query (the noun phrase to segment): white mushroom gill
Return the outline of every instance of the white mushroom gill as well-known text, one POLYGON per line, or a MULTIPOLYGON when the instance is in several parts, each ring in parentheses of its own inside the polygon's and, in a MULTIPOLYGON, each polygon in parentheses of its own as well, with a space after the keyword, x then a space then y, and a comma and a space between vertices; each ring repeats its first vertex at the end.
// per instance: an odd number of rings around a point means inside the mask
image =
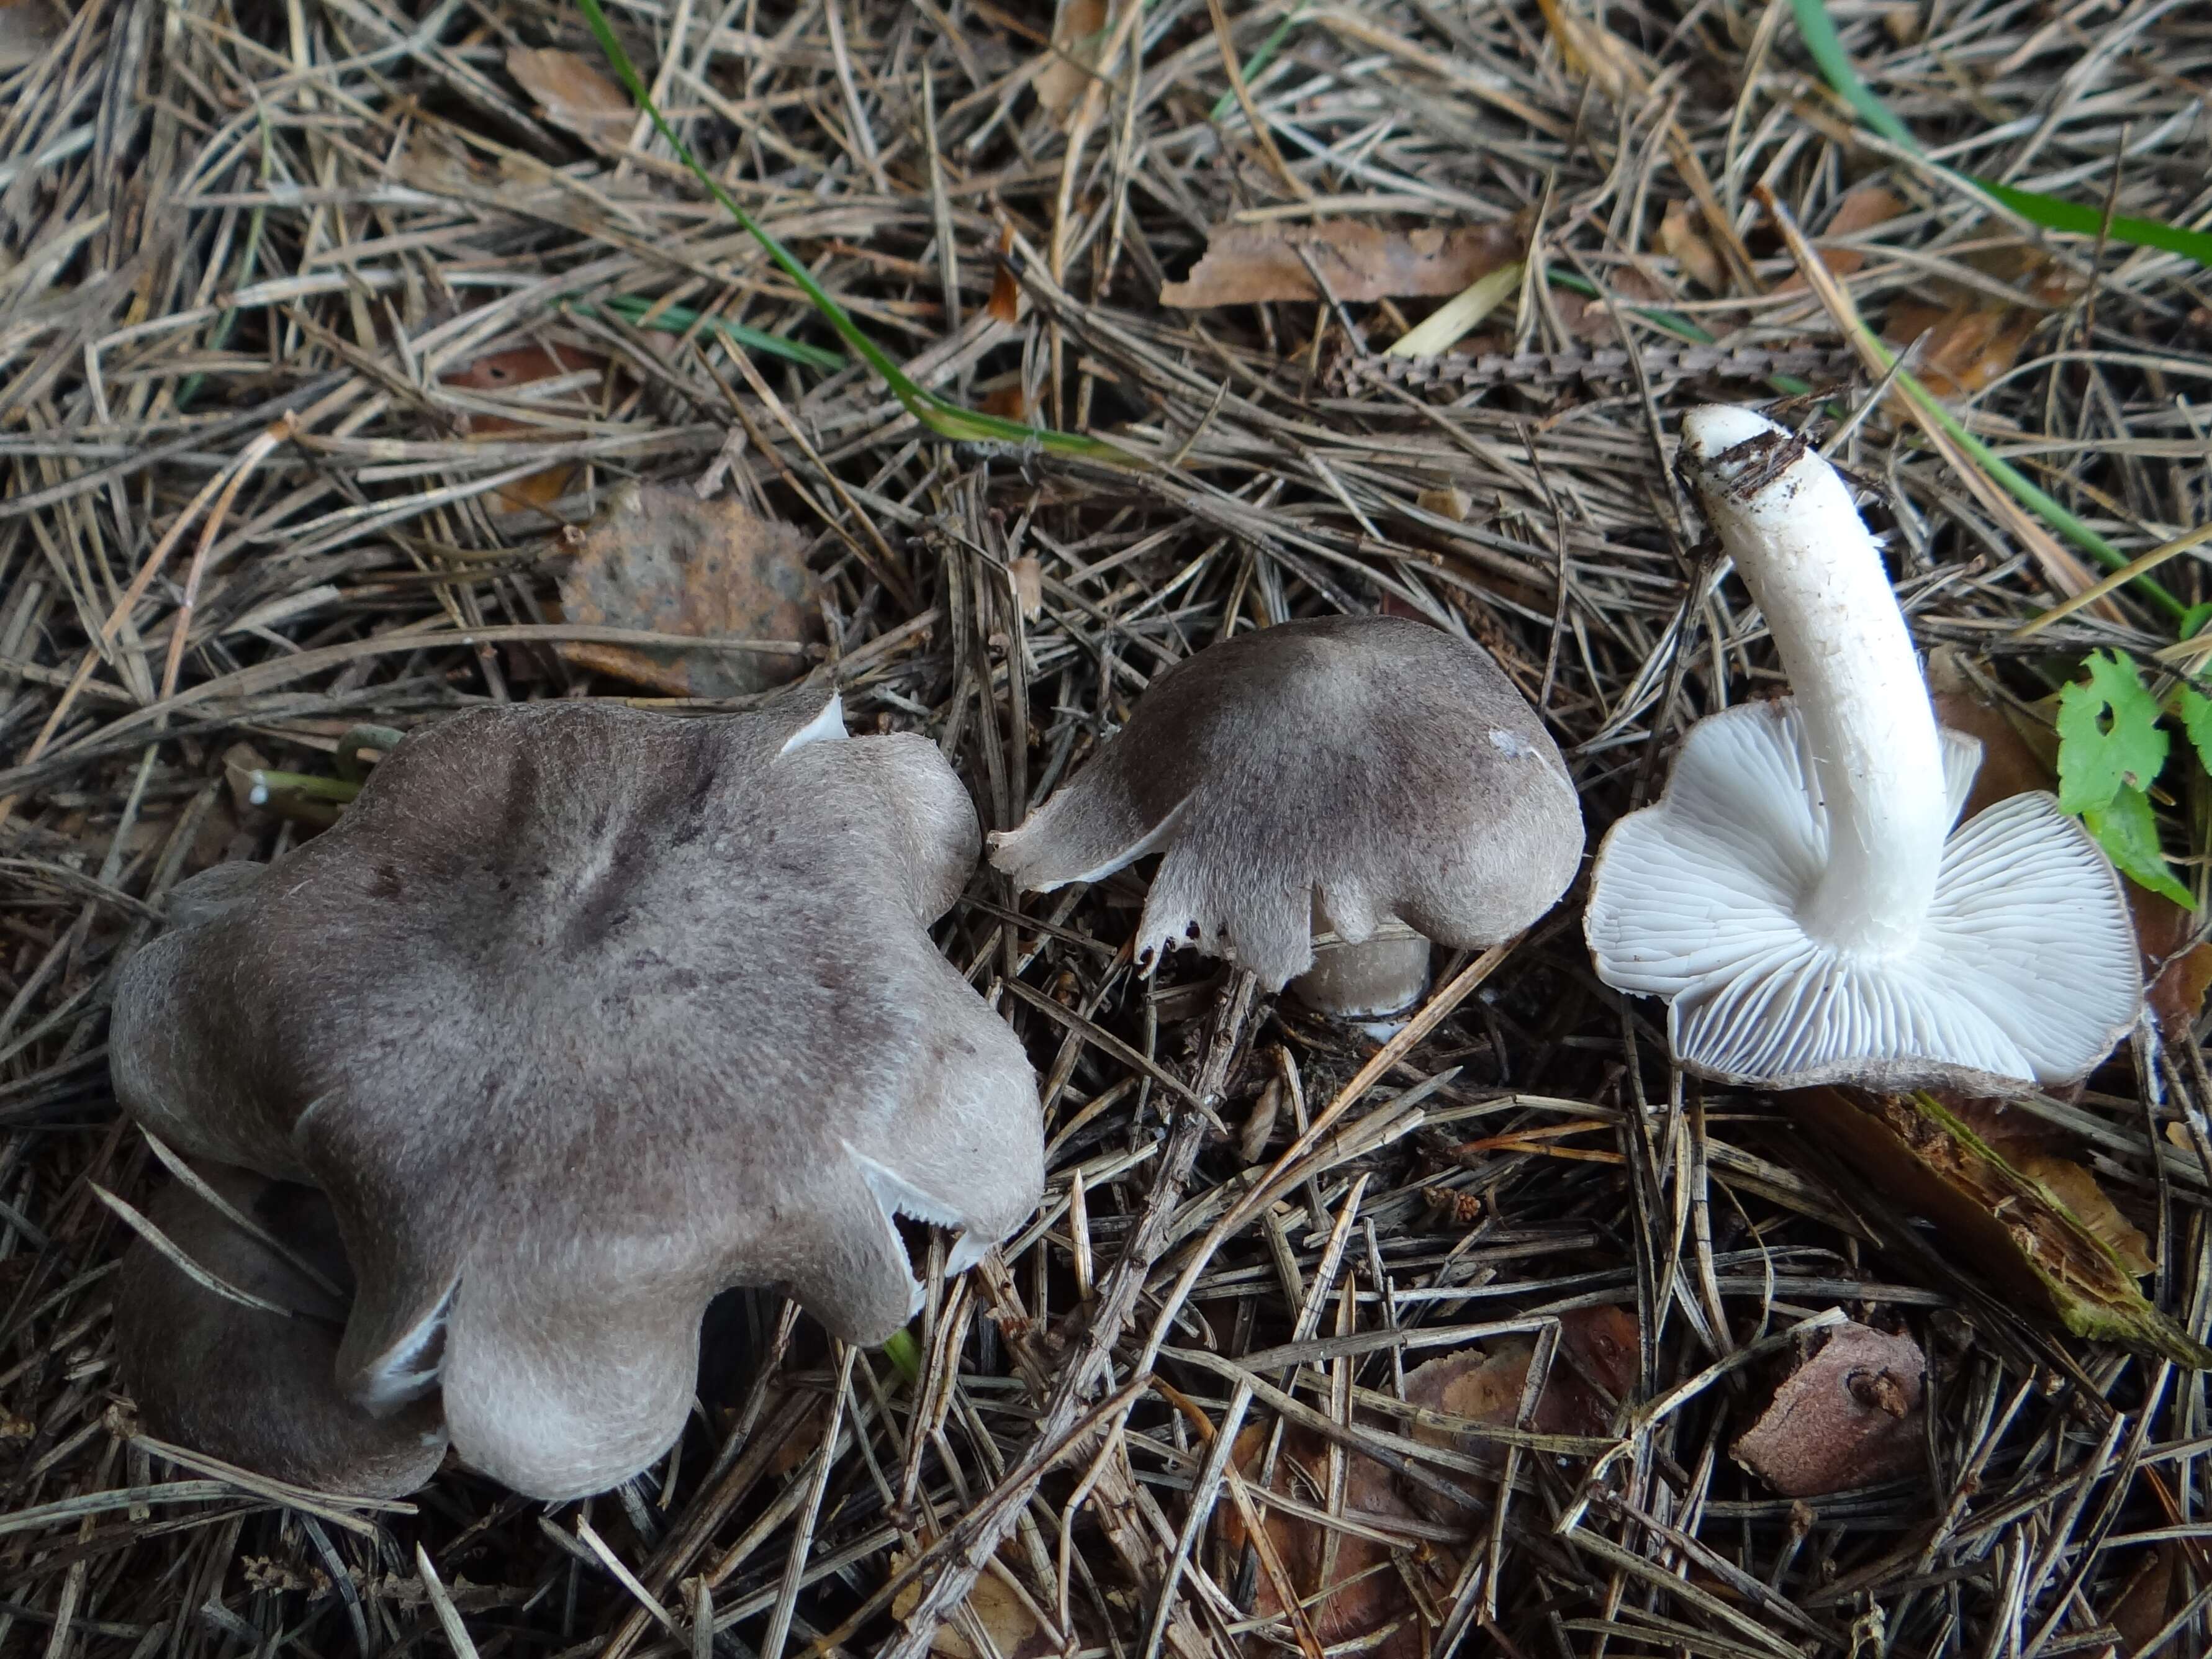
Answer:
POLYGON ((1684 460, 1712 525, 1765 617, 1793 691, 1790 699, 1733 708, 1698 723, 1686 738, 1661 800, 1613 826, 1594 869, 1585 927, 1601 977, 1619 988, 1667 998, 1674 1054, 1686 1070, 1729 1080, 1787 1088, 1839 1081, 1892 1088, 1936 1084, 1985 1091, 2081 1077, 2100 1060, 2137 1016, 2141 965, 2119 878, 2091 837, 2046 794, 2019 795, 1953 829, 1979 761, 1978 744, 1937 729, 1914 652, 1874 544, 1835 471, 1778 425, 1746 409, 1705 408, 1684 417, 1684 460))

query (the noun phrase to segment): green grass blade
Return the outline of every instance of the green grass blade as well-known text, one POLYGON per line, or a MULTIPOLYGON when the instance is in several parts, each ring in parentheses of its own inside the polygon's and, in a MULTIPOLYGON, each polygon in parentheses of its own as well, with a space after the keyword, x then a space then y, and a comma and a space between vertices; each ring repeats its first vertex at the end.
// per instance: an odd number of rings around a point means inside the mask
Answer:
POLYGON ((2094 238, 2103 234, 2110 240, 2181 255, 2212 269, 2212 234, 2187 229, 2159 221, 2115 214, 2107 224, 2103 209, 1975 177, 1971 179, 1976 187, 2027 220, 2045 228, 2094 238))
MULTIPOLYGON (((1242 76, 1248 86, 1273 58, 1297 25, 1303 21, 1310 9, 1309 5, 1303 3, 1279 21, 1275 27, 1242 67, 1242 76)), ((1236 106, 1236 96, 1232 91, 1222 94, 1209 112, 1209 120, 1218 123, 1224 120, 1236 106)))
MULTIPOLYGON (((1936 167, 1937 171, 1984 194, 2040 228, 2148 247, 2181 255, 2212 269, 2212 234, 2133 216, 2115 216, 2107 222, 2102 209, 1936 167)), ((1926 154, 1917 139, 1858 75, 1822 0, 1790 0, 1800 33, 1821 74, 1871 129, 1916 157, 1926 154)))
POLYGON ((1802 38, 1824 77, 1872 129, 1911 154, 1923 154, 1922 147, 1910 131, 1859 76, 1822 0, 1792 0, 1792 7, 1802 38))
MULTIPOLYGON (((612 296, 602 301, 572 300, 563 301, 567 307, 584 314, 611 314, 635 326, 664 332, 683 333, 702 325, 701 313, 681 305, 659 305, 635 296, 612 296)), ((760 353, 781 357, 804 366, 831 372, 845 367, 848 360, 838 352, 708 316, 702 325, 733 343, 760 353)))
POLYGON ((916 384, 867 336, 797 258, 766 232, 702 166, 665 120, 613 32, 598 0, 576 0, 589 30, 620 82, 684 164, 738 225, 753 238, 806 297, 848 346, 879 376, 911 416, 935 434, 955 442, 1040 446, 1047 450, 1135 465, 1145 465, 1139 458, 1105 440, 1024 423, 970 410, 916 384))

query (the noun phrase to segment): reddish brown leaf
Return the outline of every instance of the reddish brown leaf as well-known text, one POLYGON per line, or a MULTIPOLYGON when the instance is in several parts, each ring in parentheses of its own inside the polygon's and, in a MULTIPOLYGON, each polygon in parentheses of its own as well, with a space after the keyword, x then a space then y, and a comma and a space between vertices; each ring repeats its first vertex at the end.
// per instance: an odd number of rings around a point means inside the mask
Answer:
POLYGON ((1018 321, 1020 293, 1019 283, 1011 263, 1005 256, 1012 254, 1015 239, 1013 229, 1009 224, 1002 230, 999 244, 1000 258, 994 269, 991 295, 987 304, 988 313, 996 321, 1009 325, 1018 321))
MULTIPOLYGON (((1856 234, 1893 218, 1903 211, 1904 204, 1893 193, 1880 185, 1861 185, 1844 194, 1821 236, 1825 239, 1840 239, 1856 234)), ((1865 266, 1867 254, 1859 249, 1821 246, 1816 250, 1823 265, 1838 276, 1852 275, 1865 266)), ((1793 272, 1772 289, 1778 295, 1802 289, 1807 286, 1802 276, 1793 272)))
POLYGON ((1362 301, 1388 297, 1455 295, 1482 275, 1522 257, 1527 239, 1520 228, 1501 223, 1395 232, 1363 220, 1331 220, 1301 223, 1274 222, 1255 225, 1221 224, 1210 232, 1206 252, 1183 282, 1164 284, 1160 303, 1180 308, 1318 298, 1308 259, 1338 301, 1362 301))
POLYGON ((578 53, 552 49, 512 48, 506 58, 508 73, 536 102, 546 118, 585 137, 613 142, 625 135, 638 113, 626 93, 590 59, 578 53))
MULTIPOLYGON (((607 507, 586 529, 566 532, 574 558, 559 582, 564 616, 570 621, 713 638, 804 641, 818 635, 819 623, 800 532, 789 526, 757 518, 735 501, 702 501, 688 491, 629 483, 616 491, 607 507)), ((796 677, 806 665, 799 656, 735 652, 696 652, 580 643, 560 646, 562 654, 580 665, 679 696, 723 697, 762 690, 796 677)))
POLYGON ((1948 307, 1902 299, 1891 305, 1883 332, 1892 344, 1901 349, 1917 338, 1922 342, 1913 372, 1937 396, 1955 397, 1979 391, 2011 369, 2041 317, 2038 311, 2000 303, 1978 295, 1948 307))
POLYGON ((2023 1152, 2008 1158, 2016 1170, 2047 1186, 2087 1230, 2112 1250, 2124 1269, 2139 1278, 2155 1271, 2146 1236, 2124 1217, 2088 1169, 2068 1159, 2045 1152, 2023 1152))
MULTIPOLYGON (((1420 1574, 1432 1601, 1447 1593, 1455 1564, 1440 1553, 1395 1553, 1387 1545, 1269 1507, 1261 1520, 1276 1559, 1323 1645, 1374 1642, 1360 1651, 1376 1659, 1417 1659, 1425 1650, 1419 1610, 1401 1572, 1420 1574)), ((1419 1517, 1398 1490, 1391 1470, 1371 1458, 1346 1454, 1343 1511, 1347 1516, 1381 1528, 1419 1517)), ((1310 1509, 1327 1508, 1328 1443, 1308 1430, 1287 1428, 1267 1491, 1296 1497, 1310 1509)), ((1234 1504, 1225 1500, 1216 1510, 1213 1530, 1232 1577, 1249 1537, 1234 1504)), ((1233 1455, 1244 1478, 1255 1483, 1267 1431, 1255 1428, 1239 1434, 1233 1455)), ((1261 1571, 1251 1612, 1259 1618, 1282 1618, 1287 1609, 1273 1575, 1261 1571)))
MULTIPOLYGON (((582 370, 604 368, 605 358, 570 348, 532 345, 490 353, 443 377, 443 384, 465 389, 495 392, 509 391, 529 383, 582 370)), ((566 493, 575 469, 559 465, 525 477, 496 490, 496 499, 510 509, 544 510, 566 493)), ((532 422, 501 416, 471 414, 464 418, 464 430, 477 435, 492 435, 534 430, 532 422)))
POLYGON ((2177 1571, 2179 1548, 2172 1542, 2163 1542, 2146 1550, 2105 1619, 2120 1638, 2120 1659, 2128 1659, 2148 1648, 2179 1609, 2180 1599, 2174 1594, 2185 1582, 2177 1571))
POLYGON ((1668 202, 1658 228, 1658 241, 1662 251, 1679 263, 1686 275, 1711 293, 1727 292, 1728 280, 1725 264, 1701 229, 1701 215, 1687 202, 1678 200, 1668 202))
POLYGON ((1925 1359, 1910 1336, 1890 1335, 1852 1322, 1815 1333, 1759 1419, 1731 1448, 1732 1455, 1785 1497, 1812 1498, 1898 1478, 1920 1467, 1924 1456, 1924 1420, 1922 1405, 1925 1359))
POLYGON ((995 389, 986 395, 980 403, 980 411, 985 414, 1020 422, 1029 422, 1034 410, 1033 401, 1019 384, 1010 384, 995 389))

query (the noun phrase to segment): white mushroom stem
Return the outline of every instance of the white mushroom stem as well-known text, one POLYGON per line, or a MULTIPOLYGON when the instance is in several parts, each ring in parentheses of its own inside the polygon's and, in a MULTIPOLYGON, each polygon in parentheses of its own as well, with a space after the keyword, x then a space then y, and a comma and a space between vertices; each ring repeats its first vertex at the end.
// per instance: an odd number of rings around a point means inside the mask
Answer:
POLYGON ((1826 872, 1802 901, 1798 918, 1810 936, 1846 950, 1884 956, 1910 947, 1930 908, 1950 820, 1940 739, 1916 654, 1875 547, 1838 475, 1808 447, 1777 469, 1790 440, 1784 429, 1749 410, 1708 406, 1683 418, 1683 457, 1712 525, 1766 620, 1802 718, 1825 805, 1830 845, 1826 872))

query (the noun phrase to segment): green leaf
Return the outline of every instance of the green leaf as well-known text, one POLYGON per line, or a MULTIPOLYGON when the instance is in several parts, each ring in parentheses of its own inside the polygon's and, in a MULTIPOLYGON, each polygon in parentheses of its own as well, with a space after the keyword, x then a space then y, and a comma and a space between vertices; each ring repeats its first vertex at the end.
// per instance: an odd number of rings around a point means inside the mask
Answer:
POLYGON ((1859 76, 1821 0, 1791 0, 1802 38, 1822 75, 1871 128, 1911 154, 1918 155, 1923 149, 1912 134, 1859 76))
POLYGON ((2212 700, 2185 684, 2179 690, 2176 711, 2203 766, 2208 774, 2212 774, 2212 700))
POLYGON ((2178 639, 2185 641, 2197 636, 2212 619, 2212 603, 2201 603, 2187 607, 2178 620, 2178 639))
MULTIPOLYGON (((2086 659, 2089 679, 2069 683, 2062 689, 2055 725, 2060 741, 2057 760, 2062 810, 2082 815, 2106 808, 2123 793, 2146 791, 2163 768, 2170 741, 2159 725, 2160 708, 2144 686, 2133 659, 2100 650, 2086 659)), ((2157 844, 2154 830, 2148 844, 2154 854, 2157 844)))
MULTIPOLYGON (((2212 234, 2134 216, 2115 215, 2107 222, 2103 209, 1965 174, 1930 163, 1933 170, 1977 190, 2041 228, 2172 252, 2212 268, 2212 234)), ((1860 77, 1822 0, 1791 0, 1801 36, 1823 76, 1869 128, 1911 155, 1924 156, 1923 149, 1908 129, 1860 77)))
POLYGON ((2195 909, 2194 896, 2172 876, 2160 846, 2155 812, 2148 795, 2141 788, 2124 787, 2104 806, 2083 811, 2082 821, 2122 873, 2146 889, 2165 896, 2186 909, 2195 909))
POLYGON ((1989 196, 2041 228, 2153 248, 2184 256, 2212 269, 2212 234, 2137 216, 2115 214, 2107 224, 2103 209, 1975 177, 1971 181, 1989 196))
MULTIPOLYGON (((682 334, 702 325, 700 313, 681 305, 660 305, 636 296, 612 296, 599 303, 576 298, 561 302, 569 309, 585 314, 612 314, 640 328, 682 334)), ((703 319, 705 327, 732 343, 812 368, 832 371, 844 367, 848 360, 835 351, 709 316, 703 319)))

